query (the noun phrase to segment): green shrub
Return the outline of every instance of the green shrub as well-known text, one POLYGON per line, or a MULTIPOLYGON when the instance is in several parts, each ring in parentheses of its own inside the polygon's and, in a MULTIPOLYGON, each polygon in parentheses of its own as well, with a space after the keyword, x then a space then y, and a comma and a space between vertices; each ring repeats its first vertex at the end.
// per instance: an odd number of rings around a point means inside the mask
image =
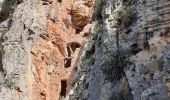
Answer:
POLYGON ((133 5, 128 5, 130 6, 123 6, 123 8, 122 15, 126 17, 133 17, 135 8, 133 5))
POLYGON ((124 26, 129 26, 131 24, 132 20, 134 17, 135 11, 135 7, 132 5, 128 5, 130 6, 124 6, 124 11, 123 9, 122 14, 124 21, 124 26))
POLYGON ((102 20, 102 10, 104 6, 105 4, 106 6, 106 1, 108 0, 95 0, 94 12, 93 16, 93 20, 100 20, 98 21, 102 20))
POLYGON ((102 30, 102 23, 101 25, 98 21, 94 27, 94 32, 96 33, 100 33, 102 30))
POLYGON ((118 21, 118 25, 121 26, 126 27, 130 26, 130 25, 133 21, 133 19, 135 15, 135 6, 131 5, 123 5, 121 10, 117 11, 118 12, 113 12, 112 14, 117 21, 118 21))
POLYGON ((125 67, 129 64, 130 64, 130 60, 126 56, 124 53, 124 51, 120 50, 120 51, 109 54, 111 55, 106 56, 106 57, 103 63, 102 62, 102 66, 101 69, 104 74, 105 75, 107 80, 112 80, 114 79, 119 80, 122 76, 123 74, 124 76, 124 71, 123 71, 125 67), (120 54, 117 53, 120 52, 120 54))

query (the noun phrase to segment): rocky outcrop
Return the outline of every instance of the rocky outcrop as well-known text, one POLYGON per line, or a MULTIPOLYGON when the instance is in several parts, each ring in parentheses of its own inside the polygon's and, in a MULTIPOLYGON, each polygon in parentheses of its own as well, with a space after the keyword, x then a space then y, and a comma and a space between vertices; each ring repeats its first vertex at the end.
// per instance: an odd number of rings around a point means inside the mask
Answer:
MULTIPOLYGON (((12 12, 5 11, 8 14, 4 16, 0 16, 0 29, 2 34, 1 43, 1 58, 2 60, 0 70, 0 74, 2 79, 0 86, 1 91, 0 95, 0 99, 7 100, 15 99, 18 100, 57 100, 66 96, 67 92, 71 86, 72 78, 77 68, 76 67, 77 62, 85 43, 88 38, 90 34, 90 23, 92 15, 93 7, 93 1, 89 0, 80 1, 66 0, 13 0, 15 5, 11 5, 9 0, 5 0, 1 2, 3 4, 7 3, 9 7, 11 7, 12 12)), ((4 15, 4 11, 2 4, 2 10, 0 11, 0 15, 4 15)))
MULTIPOLYGON (((167 0, 141 0, 137 1, 131 0, 108 0, 106 4, 103 9, 102 14, 103 21, 101 31, 97 32, 93 37, 87 46, 83 56, 79 64, 79 69, 77 74, 76 74, 74 87, 70 93, 72 93, 72 99, 85 100, 83 99, 92 100, 133 100, 170 100, 169 89, 169 65, 168 61, 169 57, 169 19, 168 7, 169 1, 167 0), (135 10, 135 15, 131 16, 134 18, 129 17, 134 6, 135 10), (111 82, 107 80, 111 78, 111 82), (128 20, 131 19, 129 24, 128 20), (118 67, 121 65, 123 68, 118 67), (111 72, 110 76, 107 75, 111 72), (120 60, 116 60, 120 58, 120 60), (119 61, 122 63, 120 64, 119 61)), ((92 33, 96 33, 96 27, 93 27, 94 31, 92 33)))
MULTIPOLYGON (((76 64, 79 57, 81 53, 81 51, 88 36, 84 34, 89 34, 89 27, 85 27, 90 22, 90 19, 92 15, 92 6, 88 7, 90 6, 85 5, 86 1, 82 2, 81 1, 69 2, 68 1, 56 2, 54 0, 53 4, 49 10, 50 13, 47 20, 47 33, 45 34, 40 35, 37 39, 36 45, 33 47, 32 51, 33 59, 33 63, 35 66, 37 73, 37 78, 38 82, 34 83, 36 84, 34 88, 35 90, 33 91, 37 91, 37 89, 39 89, 39 93, 37 94, 42 94, 43 98, 47 98, 50 100, 64 96, 67 94, 65 92, 64 95, 60 95, 62 91, 61 91, 63 87, 61 82, 64 80, 67 84, 67 88, 68 90, 71 86, 72 78, 76 70, 76 64), (56 5, 57 2, 58 8, 55 8, 56 5), (88 30, 87 33, 85 33, 85 30, 88 30), (78 8, 80 9, 75 9, 78 8)), ((92 3, 92 0, 91 2, 88 3, 92 3)))
POLYGON ((170 19, 169 14, 170 5, 170 0, 85 0, 0 0, 0 100, 75 100, 170 100, 170 52, 170 19))
POLYGON ((87 23, 89 23, 91 21, 93 10, 92 10, 88 8, 93 6, 93 2, 92 0, 88 0, 86 1, 79 1, 74 3, 72 7, 71 12, 70 12, 72 16, 72 20, 73 24, 77 30, 82 30, 83 27, 87 25, 87 23))
POLYGON ((131 57, 132 61, 135 62, 133 66, 130 66, 130 69, 126 69, 126 73, 129 83, 130 87, 131 87, 134 100, 138 100, 140 96, 140 100, 145 100, 150 99, 148 100, 157 99, 167 100, 170 98, 168 90, 170 90, 169 89, 166 84, 168 84, 169 80, 167 76, 169 76, 169 66, 167 62, 168 58, 167 56, 169 51, 169 24, 169 18, 166 16, 169 16, 168 10, 169 8, 168 4, 170 3, 168 0, 159 1, 155 0, 150 1, 146 0, 145 2, 143 1, 136 2, 136 8, 138 12, 136 23, 131 28, 136 30, 131 32, 133 33, 134 31, 134 34, 138 34, 137 37, 138 37, 137 42, 140 48, 143 48, 143 50, 134 56, 131 57))
POLYGON ((112 78, 116 78, 117 74, 116 75, 117 70, 113 71, 112 76, 111 74, 112 79, 109 78, 111 77, 106 77, 104 73, 103 72, 102 68, 106 67, 106 69, 108 69, 112 67, 113 54, 116 50, 117 46, 116 45, 116 28, 111 28, 110 24, 115 23, 116 20, 114 20, 111 14, 112 3, 113 4, 115 3, 113 2, 107 2, 107 5, 105 5, 102 12, 103 12, 102 17, 108 19, 103 19, 103 23, 98 22, 94 22, 92 28, 92 32, 93 34, 91 38, 85 47, 85 49, 83 55, 81 56, 81 60, 78 65, 79 67, 78 71, 73 82, 74 86, 72 90, 71 89, 69 97, 70 95, 71 100, 127 100, 127 99, 131 100, 132 96, 129 87, 128 82, 125 76, 117 80, 116 80, 112 78), (109 21, 112 20, 112 22, 109 21))

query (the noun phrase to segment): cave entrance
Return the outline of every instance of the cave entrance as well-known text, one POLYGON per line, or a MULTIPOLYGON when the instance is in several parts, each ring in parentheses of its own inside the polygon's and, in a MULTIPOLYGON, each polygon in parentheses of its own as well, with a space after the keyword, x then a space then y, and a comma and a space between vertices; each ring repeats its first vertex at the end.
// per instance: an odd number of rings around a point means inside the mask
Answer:
POLYGON ((63 2, 61 1, 63 0, 58 0, 59 3, 63 2))
POLYGON ((71 62, 72 60, 71 55, 72 51, 70 46, 67 46, 67 56, 64 60, 64 67, 66 68, 71 67, 71 62))
POLYGON ((68 57, 64 59, 64 67, 66 68, 71 67, 71 63, 72 59, 71 57, 68 57))
POLYGON ((64 67, 66 68, 71 67, 72 55, 75 51, 76 49, 81 47, 81 45, 77 42, 70 42, 72 43, 68 43, 67 46, 67 56, 64 60, 64 67))
POLYGON ((61 89, 60 96, 65 97, 66 96, 67 86, 67 80, 61 80, 61 89))
POLYGON ((80 48, 81 46, 81 44, 77 42, 72 42, 68 44, 71 48, 72 51, 75 52, 76 48, 80 48))
POLYGON ((75 34, 79 34, 82 30, 83 29, 76 29, 75 32, 75 34))

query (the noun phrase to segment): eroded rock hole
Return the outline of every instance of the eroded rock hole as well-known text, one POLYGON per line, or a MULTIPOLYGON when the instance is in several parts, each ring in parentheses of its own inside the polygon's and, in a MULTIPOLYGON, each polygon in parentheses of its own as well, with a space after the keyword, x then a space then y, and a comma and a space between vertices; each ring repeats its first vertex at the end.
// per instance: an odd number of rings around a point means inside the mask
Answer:
POLYGON ((75 34, 79 34, 82 30, 80 29, 76 29, 75 32, 75 34))
POLYGON ((149 50, 150 48, 149 41, 145 40, 147 41, 144 41, 143 46, 144 44, 144 49, 145 49, 149 50))
POLYGON ((67 80, 61 80, 61 89, 60 96, 64 96, 65 97, 66 96, 67 84, 67 80))
POLYGON ((72 51, 70 46, 67 46, 67 56, 64 61, 64 64, 65 68, 71 67, 71 61, 72 59, 71 55, 72 51))
POLYGON ((16 1, 18 5, 19 4, 23 2, 23 0, 18 0, 16 1))
POLYGON ((130 46, 130 50, 129 53, 133 55, 135 55, 141 51, 143 50, 137 45, 139 44, 135 43, 130 46))
POLYGON ((76 49, 81 47, 81 44, 77 42, 72 42, 68 44, 70 46, 72 51, 75 52, 76 49))
POLYGON ((77 47, 78 48, 82 47, 81 46, 79 43, 75 42, 72 42, 68 44, 67 45, 67 56, 64 60, 64 64, 65 68, 71 67, 72 55, 75 51, 77 47))
POLYGON ((59 3, 63 2, 61 1, 63 0, 58 0, 59 3))
POLYGON ((64 67, 66 68, 71 67, 71 63, 72 59, 71 57, 66 57, 64 63, 64 67))
POLYGON ((148 31, 150 32, 146 32, 147 40, 151 39, 154 35, 154 32, 152 31, 148 31))
POLYGON ((48 2, 43 2, 42 5, 48 5, 48 2))

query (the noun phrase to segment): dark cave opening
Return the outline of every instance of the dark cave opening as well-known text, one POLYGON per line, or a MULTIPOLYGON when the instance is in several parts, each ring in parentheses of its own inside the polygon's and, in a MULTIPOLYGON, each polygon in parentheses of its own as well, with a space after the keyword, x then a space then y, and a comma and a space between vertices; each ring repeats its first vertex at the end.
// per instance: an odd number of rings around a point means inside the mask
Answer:
POLYGON ((82 30, 80 29, 76 29, 75 32, 75 34, 79 34, 82 30))
POLYGON ((63 2, 61 1, 63 0, 58 0, 59 3, 63 2))
POLYGON ((76 48, 80 48, 81 46, 79 43, 75 42, 70 42, 72 43, 68 43, 67 46, 67 56, 64 60, 64 67, 66 68, 71 67, 72 55, 72 53, 74 53, 76 49, 76 48))
POLYGON ((72 42, 67 45, 70 46, 72 51, 75 52, 76 48, 80 48, 81 46, 81 44, 77 42, 72 42))
POLYGON ((66 96, 67 86, 67 80, 61 80, 61 89, 60 96, 64 96, 65 97, 66 96))

